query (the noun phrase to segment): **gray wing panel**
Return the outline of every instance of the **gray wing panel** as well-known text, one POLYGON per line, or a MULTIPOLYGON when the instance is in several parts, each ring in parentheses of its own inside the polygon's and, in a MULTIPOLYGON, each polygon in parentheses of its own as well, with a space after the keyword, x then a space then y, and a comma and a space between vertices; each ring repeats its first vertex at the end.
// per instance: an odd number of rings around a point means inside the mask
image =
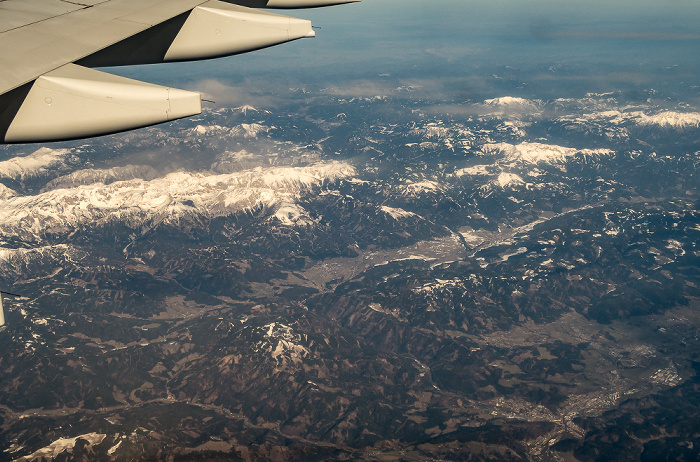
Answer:
POLYGON ((13 29, 21 27, 84 8, 85 6, 65 2, 58 0, 6 0, 0 2, 0 33, 13 29))
POLYGON ((28 0, 23 10, 17 1, 9 0, 0 3, 0 36, 0 94, 9 91, 61 66, 78 60, 189 10, 205 2, 202 0, 131 0, 81 1, 79 5, 63 2, 28 0), (41 4, 53 7, 34 11, 33 5, 37 7, 41 4), (61 6, 54 3, 68 5, 62 10, 56 10, 61 6), (52 12, 52 16, 47 18, 48 11, 52 12), (23 22, 27 24, 12 27, 23 22))

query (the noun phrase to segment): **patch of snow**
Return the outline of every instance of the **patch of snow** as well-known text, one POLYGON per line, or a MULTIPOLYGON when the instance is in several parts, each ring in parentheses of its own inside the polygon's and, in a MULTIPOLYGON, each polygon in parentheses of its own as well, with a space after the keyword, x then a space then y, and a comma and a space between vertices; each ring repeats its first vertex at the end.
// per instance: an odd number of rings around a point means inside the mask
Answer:
POLYGON ((433 282, 425 284, 420 287, 413 289, 413 292, 419 294, 430 294, 446 289, 453 289, 459 287, 463 287, 464 285, 463 281, 457 278, 448 280, 437 279, 433 282))
POLYGON ((291 327, 277 322, 273 322, 266 325, 261 328, 266 331, 264 335, 267 338, 274 338, 278 339, 281 338, 287 340, 293 340, 294 336, 294 332, 291 327))
POLYGON ((299 364, 303 358, 308 356, 310 353, 308 349, 299 344, 302 340, 302 336, 298 334, 289 326, 277 322, 273 322, 262 327, 261 330, 266 331, 264 335, 268 343, 259 343, 258 346, 265 350, 281 365, 290 363, 295 364, 299 364))
POLYGON ((683 256, 686 252, 683 248, 683 244, 677 240, 669 239, 667 242, 666 248, 674 252, 675 254, 683 256))
POLYGON ((112 447, 107 451, 108 455, 113 455, 121 445, 122 443, 122 439, 120 439, 117 443, 117 444, 112 447))
POLYGON ((463 168, 454 172, 455 176, 459 177, 468 175, 471 176, 484 175, 488 175, 489 173, 486 165, 477 165, 471 167, 463 168))
POLYGON ((389 215, 393 218, 397 220, 402 218, 406 218, 411 217, 416 215, 411 212, 406 211, 400 208, 396 208, 385 206, 380 206, 380 210, 389 215))
POLYGON ((435 258, 424 256, 426 255, 417 255, 413 254, 406 257, 399 258, 393 259, 389 262, 397 262, 413 260, 420 260, 428 262, 428 261, 432 261, 436 260, 435 258))
POLYGON ((516 250, 516 251, 506 254, 502 255, 501 258, 502 261, 506 261, 510 258, 514 256, 520 255, 525 253, 529 250, 525 247, 521 247, 516 250))
POLYGON ((309 225, 313 223, 306 210, 297 204, 291 203, 283 202, 278 208, 274 216, 281 224, 289 226, 300 225, 309 225))
POLYGON ((424 180, 424 181, 409 183, 404 186, 404 191, 409 194, 432 193, 440 190, 441 188, 438 182, 428 180, 424 180))
POLYGON ((519 176, 512 173, 503 172, 497 177, 496 184, 501 187, 504 188, 508 186, 516 186, 524 184, 523 179, 519 176))
POLYGON ((93 446, 101 443, 107 434, 90 433, 71 438, 60 438, 48 446, 18 460, 35 460, 43 458, 53 459, 65 451, 70 452, 75 446, 78 439, 82 439, 88 441, 89 444, 93 446))

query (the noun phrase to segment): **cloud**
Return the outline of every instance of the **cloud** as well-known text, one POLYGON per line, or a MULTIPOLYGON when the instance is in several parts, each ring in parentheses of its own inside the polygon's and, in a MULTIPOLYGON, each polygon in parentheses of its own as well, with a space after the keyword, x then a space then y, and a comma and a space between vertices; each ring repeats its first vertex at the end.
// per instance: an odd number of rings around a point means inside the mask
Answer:
POLYGON ((532 27, 531 31, 534 37, 542 39, 564 38, 603 39, 636 39, 662 41, 694 41, 700 39, 700 34, 696 33, 685 33, 662 31, 628 31, 630 32, 620 31, 586 30, 580 29, 558 30, 553 26, 548 26, 544 24, 537 24, 532 27))
POLYGON ((445 99, 454 93, 446 86, 456 83, 454 79, 447 78, 439 79, 397 78, 389 74, 383 74, 374 79, 347 80, 340 84, 329 85, 321 89, 319 93, 345 98, 362 98, 385 97, 414 100, 427 99, 445 99))
POLYGON ((252 84, 248 85, 233 86, 216 79, 206 79, 191 86, 202 93, 204 99, 214 101, 216 106, 221 107, 234 107, 248 105, 262 107, 270 107, 278 105, 283 98, 264 92, 259 85, 252 84))
POLYGON ((369 98, 380 96, 389 96, 397 93, 397 86, 389 83, 375 80, 358 80, 351 81, 339 86, 332 86, 322 89, 322 93, 340 97, 346 97, 369 98))

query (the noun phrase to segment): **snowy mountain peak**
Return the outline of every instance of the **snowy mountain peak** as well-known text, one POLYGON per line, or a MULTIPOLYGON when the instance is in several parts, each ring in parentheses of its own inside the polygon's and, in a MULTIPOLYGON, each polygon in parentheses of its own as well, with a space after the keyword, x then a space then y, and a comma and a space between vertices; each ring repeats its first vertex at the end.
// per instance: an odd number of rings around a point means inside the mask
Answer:
POLYGON ((503 96, 505 97, 501 97, 485 100, 484 104, 491 106, 497 106, 501 107, 506 106, 535 106, 535 104, 529 100, 523 98, 507 96, 503 96))
POLYGON ((509 112, 528 112, 535 113, 539 112, 543 103, 539 100, 530 100, 517 97, 505 96, 486 100, 482 103, 485 106, 498 109, 509 112))
POLYGON ((239 108, 239 110, 246 116, 248 111, 254 112, 258 112, 258 110, 252 106, 248 105, 245 105, 239 108))
POLYGON ((613 151, 605 149, 595 149, 597 150, 571 148, 555 145, 525 142, 517 145, 506 143, 491 143, 484 145, 482 149, 483 153, 488 155, 499 154, 505 155, 508 160, 535 164, 543 162, 548 163, 557 163, 566 161, 569 158, 579 153, 588 156, 592 156, 611 155, 613 151))
POLYGON ((380 206, 380 210, 389 215, 396 220, 413 216, 415 216, 414 212, 410 212, 400 208, 396 208, 385 206, 380 206))
POLYGON ((672 111, 667 111, 649 116, 641 113, 638 124, 643 125, 657 125, 663 127, 681 128, 700 127, 700 113, 693 112, 691 113, 683 113, 672 111))
POLYGON ((255 123, 251 124, 241 124, 241 126, 245 132, 244 136, 248 138, 256 138, 261 133, 265 133, 269 132, 270 128, 260 124, 255 123))
POLYGON ((52 149, 44 147, 27 156, 16 157, 0 162, 0 177, 23 180, 29 178, 40 176, 46 173, 49 169, 54 168, 63 163, 71 151, 67 149, 52 149))

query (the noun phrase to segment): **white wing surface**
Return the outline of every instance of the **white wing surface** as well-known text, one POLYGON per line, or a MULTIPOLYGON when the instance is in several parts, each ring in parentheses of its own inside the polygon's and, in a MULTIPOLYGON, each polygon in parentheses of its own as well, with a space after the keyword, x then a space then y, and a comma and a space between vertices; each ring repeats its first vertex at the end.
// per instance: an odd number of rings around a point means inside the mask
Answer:
POLYGON ((96 67, 197 60, 243 53, 314 35, 311 22, 262 11, 256 8, 305 8, 352 2, 360 0, 239 0, 235 1, 169 0, 0 0, 0 142, 13 143, 66 140, 119 132, 201 113, 201 99, 199 93, 164 87, 115 76, 92 69, 96 67))

